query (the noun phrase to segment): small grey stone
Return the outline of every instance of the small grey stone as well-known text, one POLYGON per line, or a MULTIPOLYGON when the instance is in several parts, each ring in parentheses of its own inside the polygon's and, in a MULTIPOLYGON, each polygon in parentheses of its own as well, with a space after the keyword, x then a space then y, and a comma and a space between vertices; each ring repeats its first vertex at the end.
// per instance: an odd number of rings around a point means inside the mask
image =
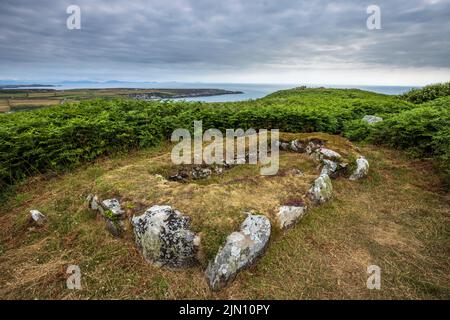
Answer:
POLYGON ((289 143, 277 141, 276 144, 276 146, 278 146, 280 150, 285 151, 289 150, 290 146, 290 144, 289 143))
POLYGON ((310 141, 309 141, 305 149, 305 150, 307 154, 311 154, 315 152, 315 151, 323 146, 323 141, 322 141, 315 139, 310 141))
POLYGON ((317 151, 320 160, 326 159, 336 161, 340 161, 342 157, 341 156, 340 154, 330 149, 324 148, 323 147, 317 150, 317 151))
POLYGON ((291 170, 291 173, 296 176, 302 177, 306 175, 300 170, 295 168, 291 170))
POLYGON ((186 171, 182 170, 183 171, 180 171, 175 174, 168 177, 168 180, 171 181, 184 182, 188 180, 189 179, 189 175, 186 171))
POLYGON ((331 177, 337 170, 338 166, 339 165, 335 162, 330 160, 324 159, 323 161, 324 165, 321 172, 321 176, 325 174, 331 177))
POLYGON ((282 229, 286 229, 292 226, 300 219, 305 215, 307 211, 307 207, 305 206, 281 206, 276 216, 278 224, 278 226, 282 229))
POLYGON ((123 223, 122 221, 114 221, 109 219, 105 219, 106 223, 106 228, 112 235, 116 237, 120 237, 122 234, 124 230, 123 223))
POLYGON ((214 168, 214 172, 219 175, 222 174, 224 169, 223 168, 223 167, 218 166, 214 168))
POLYGON ((88 203, 90 209, 95 211, 99 210, 103 210, 103 209, 100 204, 100 202, 97 195, 89 194, 86 200, 88 203))
POLYGON ((121 217, 124 215, 124 211, 123 211, 119 202, 117 199, 108 199, 103 201, 102 200, 102 205, 105 210, 112 212, 113 216, 116 217, 121 217))
POLYGON ((290 144, 290 148, 292 151, 301 153, 305 152, 306 147, 305 146, 301 141, 297 140, 292 140, 290 144))

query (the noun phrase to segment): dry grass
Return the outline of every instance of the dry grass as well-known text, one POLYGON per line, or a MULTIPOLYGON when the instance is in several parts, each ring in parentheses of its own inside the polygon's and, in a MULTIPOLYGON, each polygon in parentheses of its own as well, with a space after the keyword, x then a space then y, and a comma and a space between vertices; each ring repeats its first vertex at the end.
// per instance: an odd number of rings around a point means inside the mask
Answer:
POLYGON ((5 105, 0 105, 0 113, 7 112, 11 111, 10 110, 10 107, 5 105))
POLYGON ((0 113, 5 112, 11 111, 10 110, 9 104, 7 99, 0 99, 0 113))
POLYGON ((43 106, 47 106, 56 105, 60 103, 60 99, 10 99, 9 103, 12 108, 17 107, 24 107, 24 106, 28 107, 43 106))
MULTIPOLYGON (((276 207, 283 202, 296 200, 302 196, 317 171, 314 163, 299 154, 282 153, 280 175, 273 177, 260 177, 256 167, 247 165, 234 168, 222 175, 208 180, 183 184, 162 180, 154 175, 160 170, 168 170, 168 146, 103 160, 71 173, 51 178, 37 177, 20 187, 1 208, 0 298, 54 298, 58 299, 113 298, 117 299, 252 298, 300 299, 321 298, 363 298, 446 299, 450 298, 449 227, 449 196, 439 189, 439 177, 426 162, 412 162, 399 152, 370 146, 361 147, 371 164, 371 175, 364 181, 356 182, 340 179, 334 181, 335 199, 326 205, 313 209, 298 225, 287 232, 275 231, 267 252, 255 266, 241 273, 230 287, 218 293, 210 293, 203 276, 204 265, 228 233, 235 229, 243 219, 242 211, 254 210, 271 217, 276 207), (142 213, 145 208, 153 204, 169 204, 191 217, 193 228, 202 234, 203 245, 207 248, 203 253, 201 265, 187 270, 172 271, 147 264, 134 246, 131 229, 123 239, 115 239, 107 233, 101 220, 85 208, 84 197, 91 192, 120 197, 129 215, 142 213), (72 291, 65 288, 65 269, 70 263, 81 266, 83 291, 72 291), (382 270, 382 287, 380 291, 366 289, 366 269, 369 264, 378 264, 382 270), (36 228, 30 223, 28 209, 36 208, 48 215, 49 223, 45 228, 36 228), (298 168, 306 173, 303 179, 289 173, 291 168, 298 168)), ((356 151, 346 140, 336 137, 320 135, 328 140, 327 146, 352 158, 356 151)))

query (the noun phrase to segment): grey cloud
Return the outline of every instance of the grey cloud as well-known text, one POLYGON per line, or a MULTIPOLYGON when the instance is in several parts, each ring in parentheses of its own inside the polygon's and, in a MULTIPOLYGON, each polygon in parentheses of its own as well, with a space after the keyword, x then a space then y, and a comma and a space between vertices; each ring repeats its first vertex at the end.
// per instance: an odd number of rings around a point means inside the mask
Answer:
POLYGON ((174 70, 200 70, 205 72, 222 69, 239 70, 272 66, 305 68, 321 64, 341 66, 350 64, 402 68, 421 67, 450 68, 450 40, 450 4, 449 0, 372 1, 344 0, 340 1, 260 0, 234 0, 222 1, 200 0, 153 0, 149 1, 89 0, 52 1, 48 0, 2 0, 0 11, 0 77, 14 73, 25 74, 24 67, 31 73, 46 73, 55 72, 63 74, 65 70, 78 70, 101 74, 126 73, 129 69, 174 70), (366 7, 376 1, 382 11, 382 30, 370 31, 366 29, 366 7), (82 13, 82 29, 73 31, 65 29, 66 7, 71 4, 80 5, 82 13))

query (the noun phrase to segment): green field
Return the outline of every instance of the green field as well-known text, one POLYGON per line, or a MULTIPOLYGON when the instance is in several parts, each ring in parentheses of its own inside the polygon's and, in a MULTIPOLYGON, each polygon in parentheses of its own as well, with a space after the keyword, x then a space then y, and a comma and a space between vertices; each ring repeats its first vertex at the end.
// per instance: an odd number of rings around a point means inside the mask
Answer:
POLYGON ((226 94, 233 93, 229 91, 217 89, 137 89, 131 88, 95 89, 72 89, 64 90, 42 89, 0 89, 0 113, 4 112, 13 111, 28 110, 36 108, 40 108, 49 106, 58 105, 64 102, 72 102, 91 99, 102 98, 108 99, 121 98, 128 98, 135 95, 150 95, 155 97, 167 99, 181 97, 187 97, 191 95, 200 96, 204 96, 226 94))

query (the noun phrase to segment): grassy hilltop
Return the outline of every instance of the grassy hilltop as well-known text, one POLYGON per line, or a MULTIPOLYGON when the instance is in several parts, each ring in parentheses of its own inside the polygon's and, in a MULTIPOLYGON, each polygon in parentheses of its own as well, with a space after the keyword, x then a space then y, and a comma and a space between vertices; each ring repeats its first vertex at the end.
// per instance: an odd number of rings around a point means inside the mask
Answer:
POLYGON ((358 298, 450 299, 449 226, 449 196, 445 178, 449 173, 450 137, 450 94, 445 95, 445 84, 398 96, 391 96, 356 90, 299 88, 281 91, 255 101, 228 103, 148 102, 128 100, 90 100, 21 113, 0 115, 0 182, 4 199, 0 205, 0 298, 31 298, 74 299, 78 298, 157 299, 185 298, 264 299, 358 298), (258 176, 258 167, 246 165, 234 167, 221 176, 202 181, 179 183, 161 179, 171 168, 169 158, 172 145, 167 141, 174 129, 182 127, 191 129, 194 120, 203 120, 203 128, 277 128, 290 138, 319 137, 345 157, 353 157, 357 152, 365 155, 370 163, 369 177, 356 183, 342 178, 333 181, 334 200, 322 206, 312 208, 304 219, 288 232, 274 231, 268 251, 256 265, 240 273, 231 286, 217 293, 210 292, 204 278, 204 268, 228 234, 237 228, 245 210, 255 210, 273 219, 275 207, 300 200, 319 170, 310 158, 296 153, 281 153, 279 174, 272 177, 258 176), (137 250, 130 230, 119 240, 105 230, 104 222, 87 208, 85 198, 89 193, 119 198, 128 216, 141 213, 152 204, 170 204, 191 218, 194 231, 203 234, 200 265, 185 270, 175 271, 148 264, 137 250), (78 264, 82 271, 82 291, 69 291, 65 286, 65 269, 68 264, 78 264), (372 263, 382 268, 382 290, 366 289, 367 268, 372 263), (30 222, 29 209, 39 209, 48 217, 48 223, 39 229, 30 222), (360 119, 365 115, 381 116, 384 121, 369 125, 360 119), (302 178, 293 174, 293 169, 301 169, 302 178))

